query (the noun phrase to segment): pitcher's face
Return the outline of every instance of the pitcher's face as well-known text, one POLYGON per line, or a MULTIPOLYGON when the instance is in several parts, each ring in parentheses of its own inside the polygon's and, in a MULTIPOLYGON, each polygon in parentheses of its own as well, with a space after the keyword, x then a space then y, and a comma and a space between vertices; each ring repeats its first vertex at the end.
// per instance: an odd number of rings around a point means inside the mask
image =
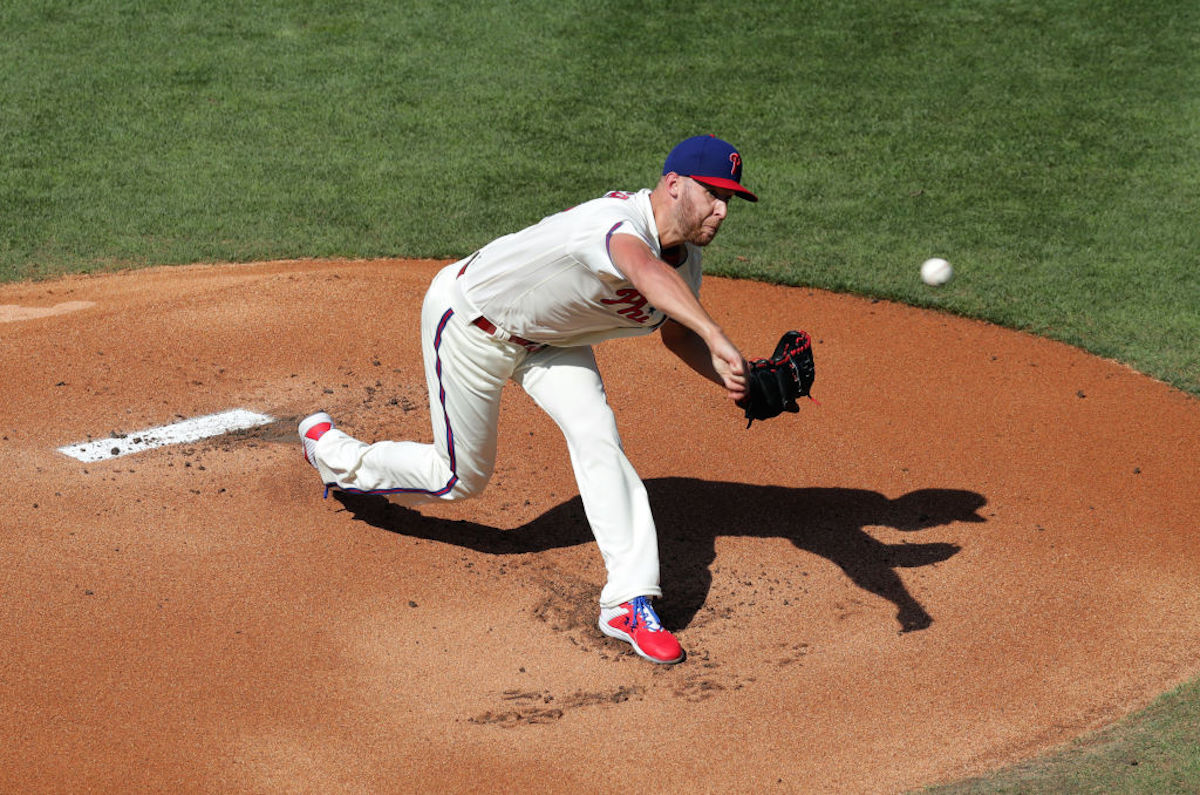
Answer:
POLYGON ((708 186, 692 178, 684 178, 687 184, 682 194, 680 204, 680 226, 686 241, 699 246, 706 246, 714 239, 728 211, 728 205, 734 194, 729 190, 708 186))

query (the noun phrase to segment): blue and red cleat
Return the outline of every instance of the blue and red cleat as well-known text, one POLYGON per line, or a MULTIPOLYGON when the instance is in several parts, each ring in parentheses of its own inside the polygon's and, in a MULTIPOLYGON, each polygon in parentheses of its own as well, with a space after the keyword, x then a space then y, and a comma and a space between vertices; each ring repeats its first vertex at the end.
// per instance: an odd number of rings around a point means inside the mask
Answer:
POLYGON ((636 653, 645 659, 658 664, 673 664, 684 660, 684 651, 674 636, 664 628, 647 597, 641 595, 614 608, 602 608, 598 624, 599 628, 605 635, 630 643, 636 653))

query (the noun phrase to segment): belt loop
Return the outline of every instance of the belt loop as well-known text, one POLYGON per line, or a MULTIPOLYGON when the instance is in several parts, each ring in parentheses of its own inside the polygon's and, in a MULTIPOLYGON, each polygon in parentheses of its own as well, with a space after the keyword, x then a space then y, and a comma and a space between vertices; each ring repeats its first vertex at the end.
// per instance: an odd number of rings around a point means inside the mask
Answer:
MULTIPOLYGON (((508 331, 493 324, 488 321, 489 325, 494 329, 491 333, 495 338, 506 342, 511 340, 512 336, 508 331)), ((485 320, 487 318, 481 318, 485 320)))

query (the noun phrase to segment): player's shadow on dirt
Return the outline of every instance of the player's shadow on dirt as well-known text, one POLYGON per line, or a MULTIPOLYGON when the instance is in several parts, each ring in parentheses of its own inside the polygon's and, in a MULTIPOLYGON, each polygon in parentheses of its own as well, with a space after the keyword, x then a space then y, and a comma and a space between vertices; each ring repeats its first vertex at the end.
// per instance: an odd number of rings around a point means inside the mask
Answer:
MULTIPOLYGON (((908 591, 895 569, 926 566, 947 560, 961 549, 950 543, 882 543, 863 528, 880 525, 902 531, 917 531, 954 522, 986 522, 977 512, 987 501, 981 494, 965 490, 922 489, 892 500, 874 491, 842 488, 789 488, 678 478, 664 478, 645 481, 658 527, 662 582, 666 595, 658 605, 665 621, 678 628, 685 628, 705 602, 711 586, 717 536, 785 538, 801 549, 824 558, 840 567, 854 584, 895 604, 901 632, 922 630, 934 619, 908 591)), ((489 554, 522 554, 594 542, 578 496, 556 507, 531 522, 511 531, 471 522, 426 517, 377 497, 335 492, 335 496, 356 519, 391 532, 456 545, 489 554)))

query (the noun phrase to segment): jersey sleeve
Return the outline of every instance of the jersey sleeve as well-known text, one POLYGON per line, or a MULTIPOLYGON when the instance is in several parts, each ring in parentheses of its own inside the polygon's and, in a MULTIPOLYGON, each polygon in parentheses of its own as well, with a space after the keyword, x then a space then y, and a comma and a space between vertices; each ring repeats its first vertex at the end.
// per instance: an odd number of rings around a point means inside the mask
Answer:
POLYGON ((590 270, 602 278, 607 277, 625 281, 626 277, 614 263, 611 254, 611 242, 615 235, 631 235, 641 240, 657 254, 657 241, 644 222, 638 218, 632 205, 632 199, 623 200, 615 199, 599 209, 594 223, 589 223, 587 228, 577 239, 574 253, 576 258, 590 270))

